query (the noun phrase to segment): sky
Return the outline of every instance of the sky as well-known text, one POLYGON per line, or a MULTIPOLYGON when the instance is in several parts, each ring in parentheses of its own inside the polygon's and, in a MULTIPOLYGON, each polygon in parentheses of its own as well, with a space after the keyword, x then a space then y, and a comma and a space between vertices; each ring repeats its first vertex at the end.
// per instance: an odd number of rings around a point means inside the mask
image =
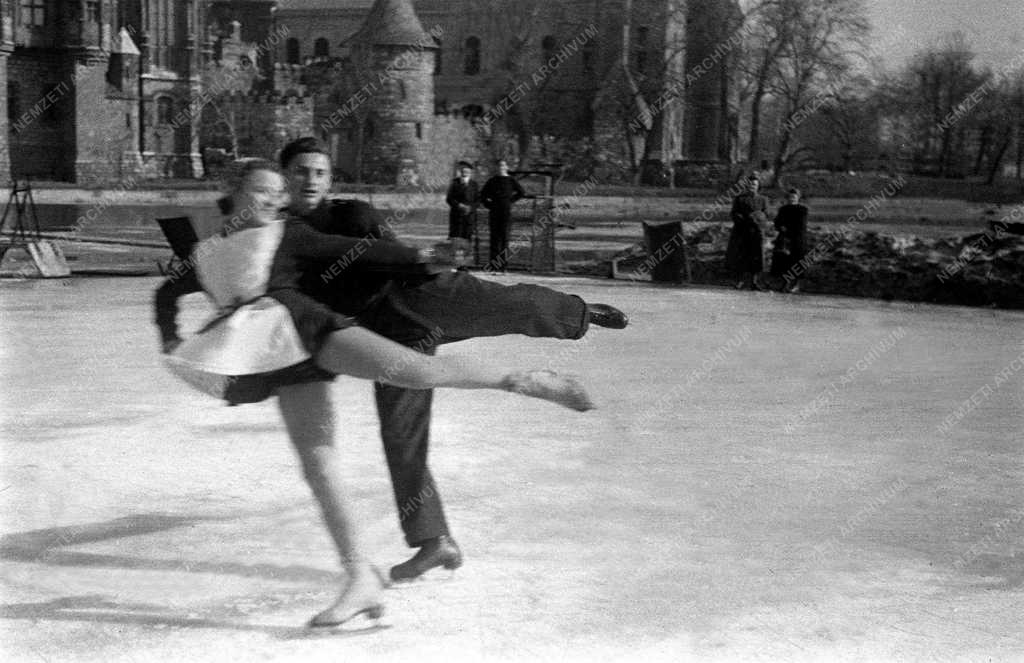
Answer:
POLYGON ((866 0, 873 26, 873 44, 889 70, 899 69, 915 51, 926 47, 945 33, 960 30, 964 32, 968 43, 976 54, 976 63, 996 67, 1008 63, 1016 57, 1024 57, 1024 0, 866 0))

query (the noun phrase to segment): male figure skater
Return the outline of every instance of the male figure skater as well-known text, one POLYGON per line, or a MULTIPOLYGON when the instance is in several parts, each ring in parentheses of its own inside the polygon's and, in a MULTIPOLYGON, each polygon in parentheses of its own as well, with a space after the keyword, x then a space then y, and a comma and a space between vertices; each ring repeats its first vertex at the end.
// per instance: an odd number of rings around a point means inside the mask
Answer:
MULTIPOLYGON (((368 329, 419 350, 433 353, 437 344, 477 337, 508 334, 575 339, 586 333, 589 324, 622 329, 629 321, 621 311, 606 305, 585 303, 582 299, 539 286, 527 285, 506 286, 479 279, 465 272, 449 270, 439 274, 367 272, 352 266, 339 270, 337 265, 324 265, 322 270, 308 269, 301 286, 304 291, 342 313, 356 316, 368 329)), ((432 391, 403 389, 376 383, 375 392, 382 438, 401 524, 408 545, 419 549, 412 558, 391 568, 392 581, 409 581, 438 566, 454 569, 462 565, 462 555, 448 528, 438 490, 427 464, 432 391)), ((330 201, 326 198, 331 186, 331 161, 324 147, 314 138, 301 138, 285 146, 279 156, 291 197, 289 213, 304 219, 321 232, 361 237, 394 238, 394 234, 371 206, 360 201, 330 201)))

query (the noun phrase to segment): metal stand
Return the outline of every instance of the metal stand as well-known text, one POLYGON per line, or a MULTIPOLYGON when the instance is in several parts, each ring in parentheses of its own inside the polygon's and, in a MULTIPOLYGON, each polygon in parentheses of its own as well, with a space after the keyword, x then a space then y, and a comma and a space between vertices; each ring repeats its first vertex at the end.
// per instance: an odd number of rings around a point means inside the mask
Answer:
POLYGON ((52 241, 43 239, 40 228, 30 182, 27 179, 21 182, 15 180, 2 216, 0 220, 0 233, 11 239, 0 244, 0 268, 8 252, 12 249, 22 249, 27 253, 31 261, 31 268, 27 264, 17 270, 17 276, 65 277, 71 274, 60 247, 52 241), (2 231, 13 211, 13 229, 7 233, 2 231))
MULTIPOLYGON (((22 182, 15 180, 12 188, 0 222, 0 232, 5 227, 13 205, 14 219, 14 226, 10 234, 12 238, 11 242, 2 249, 5 251, 16 246, 25 246, 30 241, 41 241, 41 234, 30 182, 26 179, 22 182), (32 219, 33 233, 30 240, 29 236, 30 229, 26 227, 26 220, 30 215, 32 219)), ((0 259, 4 253, 0 251, 0 259)))

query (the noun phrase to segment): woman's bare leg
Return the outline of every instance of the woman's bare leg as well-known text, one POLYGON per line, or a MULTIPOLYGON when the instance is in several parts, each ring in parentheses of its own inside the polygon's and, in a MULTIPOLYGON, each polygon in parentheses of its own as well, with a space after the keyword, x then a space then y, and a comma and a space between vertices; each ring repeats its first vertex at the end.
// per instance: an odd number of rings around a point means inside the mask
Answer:
POLYGON ((301 461, 304 476, 319 504, 327 527, 339 553, 342 565, 349 577, 349 583, 336 603, 313 619, 312 625, 337 625, 362 612, 377 616, 381 609, 381 584, 360 539, 344 484, 340 455, 334 443, 335 431, 335 419, 327 381, 282 387, 277 390, 279 406, 293 445, 301 461))
POLYGON ((428 389, 441 387, 471 389, 500 389, 552 401, 583 412, 593 407, 582 386, 573 378, 559 376, 549 371, 511 372, 474 357, 458 354, 432 356, 414 351, 362 327, 355 326, 332 332, 315 359, 318 365, 332 372, 385 383, 411 389, 428 389))

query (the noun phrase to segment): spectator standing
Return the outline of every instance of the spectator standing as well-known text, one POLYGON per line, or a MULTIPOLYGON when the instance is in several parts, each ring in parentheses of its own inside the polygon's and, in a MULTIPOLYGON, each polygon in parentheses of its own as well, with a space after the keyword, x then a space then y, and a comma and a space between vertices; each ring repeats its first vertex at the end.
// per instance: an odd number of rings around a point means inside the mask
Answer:
POLYGON ((764 269, 764 233, 762 228, 767 222, 767 200, 758 193, 760 183, 756 173, 752 173, 747 180, 747 190, 741 193, 734 198, 730 214, 733 224, 726 253, 726 266, 738 278, 735 288, 740 289, 755 288, 759 290, 766 289, 759 278, 764 269))
POLYGON ((777 232, 772 253, 771 275, 783 279, 780 288, 786 292, 799 292, 799 271, 797 267, 806 255, 806 242, 805 238, 808 213, 808 208, 800 203, 801 193, 799 189, 793 188, 787 192, 787 203, 779 208, 773 224, 777 232))
POLYGON ((509 173, 507 161, 502 159, 497 162, 498 174, 490 178, 485 184, 480 195, 481 202, 489 211, 489 226, 490 236, 489 267, 495 271, 505 271, 508 259, 508 246, 512 204, 524 197, 525 193, 521 186, 509 173))

